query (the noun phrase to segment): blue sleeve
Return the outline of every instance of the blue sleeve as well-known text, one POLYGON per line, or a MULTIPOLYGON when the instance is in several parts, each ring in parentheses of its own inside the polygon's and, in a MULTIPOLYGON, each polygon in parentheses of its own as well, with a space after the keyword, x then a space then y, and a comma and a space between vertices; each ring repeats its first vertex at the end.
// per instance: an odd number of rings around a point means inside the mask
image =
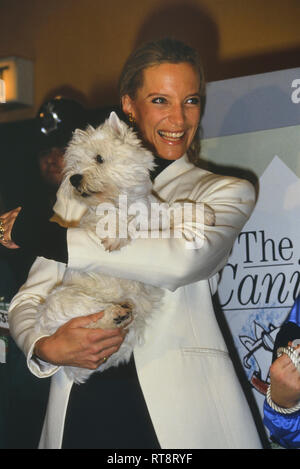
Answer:
POLYGON ((265 400, 264 405, 264 423, 270 432, 272 438, 280 445, 284 447, 289 449, 293 449, 300 448, 300 411, 287 415, 279 413, 272 409, 265 400))
POLYGON ((292 310, 291 310, 289 315, 285 322, 290 322, 294 323, 299 326, 300 326, 300 295, 299 295, 294 304, 292 310))
MULTIPOLYGON (((277 443, 286 448, 300 448, 300 411, 287 415, 278 413, 269 406, 265 399, 264 406, 264 423, 273 438, 277 443)), ((300 327, 300 294, 294 304, 283 326, 285 327, 288 323, 292 323, 300 327)))
MULTIPOLYGON (((264 423, 270 432, 271 435, 275 441, 285 448, 300 448, 300 410, 288 415, 278 413, 270 407, 265 399, 264 406, 264 423)), ((300 326, 300 294, 294 304, 288 316, 283 325, 284 326, 289 323, 293 323, 297 326, 300 326)))

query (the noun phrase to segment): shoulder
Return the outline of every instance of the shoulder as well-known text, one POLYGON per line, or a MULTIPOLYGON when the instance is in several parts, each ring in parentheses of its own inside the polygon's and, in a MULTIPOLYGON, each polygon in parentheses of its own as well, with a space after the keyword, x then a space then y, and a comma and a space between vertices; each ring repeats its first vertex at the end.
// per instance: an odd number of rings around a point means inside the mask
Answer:
POLYGON ((245 201, 251 201, 254 203, 256 199, 256 192, 255 188, 251 182, 245 179, 239 178, 232 176, 226 176, 214 173, 204 169, 193 166, 191 166, 186 172, 181 175, 182 179, 189 180, 195 191, 200 191, 202 195, 213 196, 213 195, 238 199, 245 201))
POLYGON ((255 205, 256 195, 254 187, 249 181, 231 176, 220 175, 194 165, 184 156, 169 166, 155 179, 154 186, 154 191, 163 199, 171 203, 177 200, 190 200, 199 202, 224 204, 236 206, 241 204, 247 205, 246 212, 249 214, 255 205))

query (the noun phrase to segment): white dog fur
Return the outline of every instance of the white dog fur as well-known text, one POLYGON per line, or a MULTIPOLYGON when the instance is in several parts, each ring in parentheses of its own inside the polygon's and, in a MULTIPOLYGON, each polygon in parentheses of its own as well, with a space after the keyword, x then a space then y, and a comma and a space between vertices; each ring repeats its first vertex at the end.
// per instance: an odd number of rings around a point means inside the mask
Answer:
MULTIPOLYGON (((64 179, 58 192, 55 210, 66 222, 76 221, 68 211, 68 200, 76 198, 78 204, 77 211, 80 215, 80 226, 95 233, 99 219, 99 212, 96 208, 102 203, 111 204, 118 210, 119 195, 126 196, 128 203, 140 201, 148 207, 154 199, 149 173, 154 167, 153 155, 143 147, 135 132, 119 119, 115 113, 111 113, 110 117, 96 129, 90 126, 84 131, 76 129, 65 153, 65 172, 64 179)), ((152 312, 160 308, 163 292, 158 288, 135 281, 120 279, 93 272, 79 272, 67 268, 62 283, 54 288, 38 309, 36 329, 52 334, 62 325, 73 318, 97 312, 104 311, 103 319, 88 325, 93 328, 128 327, 128 333, 118 352, 109 357, 97 370, 92 370, 66 366, 64 372, 77 383, 84 383, 94 371, 103 371, 110 367, 128 361, 135 345, 142 342, 144 330, 152 312)), ((119 249, 130 241, 132 237, 129 229, 126 238, 111 238, 101 239, 104 249, 109 250, 119 249)), ((211 209, 205 205, 205 224, 214 224, 214 215, 211 209)))

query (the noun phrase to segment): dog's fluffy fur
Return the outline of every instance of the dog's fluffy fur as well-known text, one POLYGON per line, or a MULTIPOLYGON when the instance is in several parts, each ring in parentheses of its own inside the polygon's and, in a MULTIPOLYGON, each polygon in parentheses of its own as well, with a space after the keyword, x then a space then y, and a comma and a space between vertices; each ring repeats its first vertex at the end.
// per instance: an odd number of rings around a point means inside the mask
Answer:
MULTIPOLYGON (((152 186, 149 175, 154 166, 153 155, 144 148, 133 130, 112 113, 109 119, 96 129, 89 126, 85 131, 76 130, 65 154, 65 176, 58 195, 58 199, 62 193, 69 198, 76 197, 87 210, 79 222, 82 227, 95 232, 98 220, 97 207, 101 202, 110 203, 117 207, 119 196, 126 195, 129 204, 138 200, 149 206, 154 197, 151 193, 152 186)), ((135 345, 143 340, 143 334, 147 321, 151 317, 151 313, 160 307, 163 294, 159 288, 126 279, 120 279, 93 272, 79 272, 67 268, 62 283, 54 288, 38 310, 36 330, 52 334, 62 325, 73 318, 97 312, 104 311, 103 318, 87 327, 101 328, 128 327, 128 333, 118 352, 109 357, 96 371, 103 371, 110 367, 128 361, 135 345)), ((65 370, 69 377, 77 383, 84 383, 95 370, 65 366, 65 370)), ((106 250, 118 249, 131 241, 129 232, 127 238, 108 238, 100 240, 106 250)), ((206 223, 213 224, 214 217, 210 209, 206 223)))

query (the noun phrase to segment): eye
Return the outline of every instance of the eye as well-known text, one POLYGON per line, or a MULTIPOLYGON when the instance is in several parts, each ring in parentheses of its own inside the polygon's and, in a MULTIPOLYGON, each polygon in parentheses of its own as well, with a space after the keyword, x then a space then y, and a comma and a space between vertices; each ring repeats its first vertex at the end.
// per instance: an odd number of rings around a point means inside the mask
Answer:
POLYGON ((187 104, 198 105, 200 104, 200 98, 196 96, 194 97, 188 98, 186 102, 187 104))
POLYGON ((157 97, 153 99, 152 102, 152 103, 159 104, 164 104, 166 103, 166 99, 163 97, 157 97))
POLYGON ((101 164, 105 161, 104 160, 101 155, 97 155, 96 157, 96 161, 101 164))

